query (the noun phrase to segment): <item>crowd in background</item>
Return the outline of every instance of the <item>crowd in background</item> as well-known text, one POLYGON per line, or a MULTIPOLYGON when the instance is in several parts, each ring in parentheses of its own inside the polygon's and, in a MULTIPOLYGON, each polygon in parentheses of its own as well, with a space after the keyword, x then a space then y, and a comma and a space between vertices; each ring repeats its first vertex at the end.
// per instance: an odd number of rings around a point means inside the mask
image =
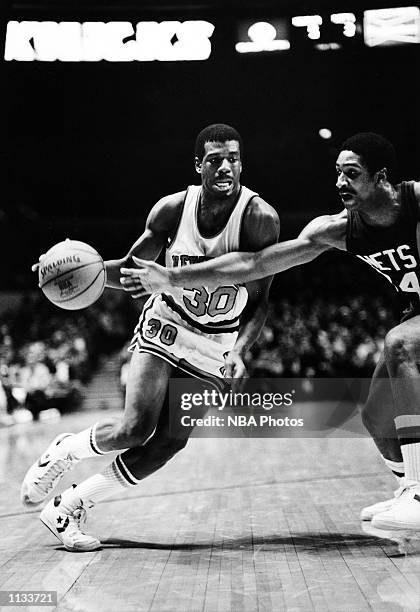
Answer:
POLYGON ((53 407, 62 412, 76 408, 82 403, 85 386, 89 381, 101 357, 119 349, 131 330, 135 316, 132 303, 120 292, 108 292, 99 301, 89 308, 81 311, 65 311, 50 304, 42 295, 24 297, 17 308, 4 311, 0 316, 0 413, 11 413, 16 407, 23 406, 31 412, 35 420, 42 411, 53 407))
MULTIPOLYGON (((268 319, 260 338, 247 355, 249 373, 255 377, 362 377, 370 377, 381 352, 386 332, 398 322, 398 314, 391 294, 378 288, 371 276, 360 276, 357 269, 352 276, 348 268, 340 269, 340 261, 326 267, 321 260, 315 267, 310 265, 279 276, 273 285, 268 319)), ((77 407, 82 402, 84 389, 102 356, 121 351, 121 387, 124 388, 128 358, 125 348, 137 319, 140 306, 124 293, 108 290, 96 304, 82 311, 64 311, 52 305, 42 296, 22 298, 19 307, 0 313, 0 414, 23 405, 37 418, 42 410, 52 406, 63 412, 77 407)))
POLYGON ((359 295, 350 297, 348 300, 319 297, 302 301, 301 297, 297 298, 281 299, 272 304, 266 325, 257 343, 250 352, 250 370, 253 376, 262 377, 362 377, 370 377, 383 348, 385 333, 397 322, 393 309, 388 307, 382 296, 374 298, 359 295))

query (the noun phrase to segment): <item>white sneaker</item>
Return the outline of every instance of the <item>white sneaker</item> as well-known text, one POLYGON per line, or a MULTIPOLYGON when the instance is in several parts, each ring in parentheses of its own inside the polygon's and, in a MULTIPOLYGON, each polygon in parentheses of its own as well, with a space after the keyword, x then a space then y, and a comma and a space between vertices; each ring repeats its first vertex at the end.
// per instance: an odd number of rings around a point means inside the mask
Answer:
POLYGON ((67 453, 60 453, 59 444, 67 437, 74 434, 64 433, 56 437, 47 449, 29 469, 26 474, 21 486, 21 501, 24 506, 35 506, 41 503, 57 485, 64 473, 73 467, 78 462, 67 453))
POLYGON ((374 528, 371 522, 364 521, 366 522, 361 523, 361 529, 365 534, 381 539, 389 540, 397 545, 399 555, 410 555, 414 554, 418 555, 420 551, 420 541, 418 536, 413 532, 389 530, 386 531, 381 529, 374 528))
POLYGON ((372 526, 379 529, 400 530, 420 530, 420 484, 416 481, 406 481, 403 492, 392 506, 386 511, 376 514, 372 520, 372 526))
POLYGON ((43 523, 63 544, 66 550, 73 552, 84 552, 96 550, 101 548, 101 543, 97 538, 85 534, 81 531, 81 527, 86 520, 86 511, 81 500, 78 506, 71 509, 65 508, 61 502, 61 495, 57 496, 48 503, 40 514, 40 519, 43 523))
POLYGON ((404 490, 404 486, 400 486, 394 493, 394 497, 390 499, 380 502, 373 504, 362 509, 360 513, 360 520, 365 521, 370 521, 376 514, 384 512, 390 509, 398 500, 404 490))

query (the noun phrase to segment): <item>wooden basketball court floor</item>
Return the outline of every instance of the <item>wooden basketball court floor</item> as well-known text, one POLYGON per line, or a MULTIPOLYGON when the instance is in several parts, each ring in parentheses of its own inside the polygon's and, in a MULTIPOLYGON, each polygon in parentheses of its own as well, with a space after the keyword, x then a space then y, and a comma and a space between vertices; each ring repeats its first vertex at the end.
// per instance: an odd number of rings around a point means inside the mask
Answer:
MULTIPOLYGON (((37 520, 38 511, 28 511, 19 504, 19 486, 26 469, 59 431, 79 431, 104 414, 80 413, 63 417, 60 422, 17 425, 0 431, 0 590, 57 590, 57 610, 73 612, 254 611, 409 611, 420 610, 420 541, 386 532, 369 533, 357 518, 361 507, 390 496, 395 485, 369 439, 331 430, 324 438, 265 439, 194 438, 167 466, 122 496, 98 504, 90 512, 86 530, 98 536, 104 544, 100 551, 74 554, 65 551, 58 540, 37 520)), ((101 469, 110 458, 97 458, 78 465, 59 490, 101 469)), ((24 610, 52 610, 52 607, 19 607, 24 610)))

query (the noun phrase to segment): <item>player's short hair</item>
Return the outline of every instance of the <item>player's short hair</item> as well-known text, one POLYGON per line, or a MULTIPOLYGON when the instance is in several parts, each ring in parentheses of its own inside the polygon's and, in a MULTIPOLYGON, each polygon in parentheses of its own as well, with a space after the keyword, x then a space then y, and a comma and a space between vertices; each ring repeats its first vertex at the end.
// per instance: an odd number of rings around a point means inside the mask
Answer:
POLYGON ((230 140, 235 140, 239 142, 241 155, 242 155, 243 147, 242 139, 238 131, 234 128, 226 124, 216 123, 208 126, 201 130, 196 139, 195 146, 195 155, 199 160, 203 159, 205 151, 204 147, 206 142, 219 142, 223 143, 230 140))
POLYGON ((388 180, 393 181, 397 168, 397 158, 395 149, 391 142, 381 135, 371 132, 362 132, 354 135, 345 140, 342 144, 339 150, 342 151, 346 150, 354 152, 361 157, 364 164, 372 175, 373 174, 385 167, 388 172, 388 180))

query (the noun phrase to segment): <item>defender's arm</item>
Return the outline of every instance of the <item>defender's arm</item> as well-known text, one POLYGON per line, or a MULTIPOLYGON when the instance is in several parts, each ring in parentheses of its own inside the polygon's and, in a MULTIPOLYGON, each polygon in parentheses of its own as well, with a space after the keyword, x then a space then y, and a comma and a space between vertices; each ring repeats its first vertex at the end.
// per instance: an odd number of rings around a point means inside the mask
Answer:
POLYGON ((321 253, 331 248, 346 249, 345 240, 347 219, 346 210, 337 215, 325 215, 312 220, 296 239, 275 244, 255 253, 251 252, 229 253, 209 261, 185 267, 168 270, 152 262, 142 261, 137 263, 143 269, 134 271, 124 270, 124 274, 131 278, 129 282, 132 291, 136 285, 141 294, 141 287, 148 291, 163 291, 169 287, 180 286, 187 287, 197 283, 215 286, 226 284, 248 283, 283 271, 295 266, 303 264, 313 260, 321 253))

